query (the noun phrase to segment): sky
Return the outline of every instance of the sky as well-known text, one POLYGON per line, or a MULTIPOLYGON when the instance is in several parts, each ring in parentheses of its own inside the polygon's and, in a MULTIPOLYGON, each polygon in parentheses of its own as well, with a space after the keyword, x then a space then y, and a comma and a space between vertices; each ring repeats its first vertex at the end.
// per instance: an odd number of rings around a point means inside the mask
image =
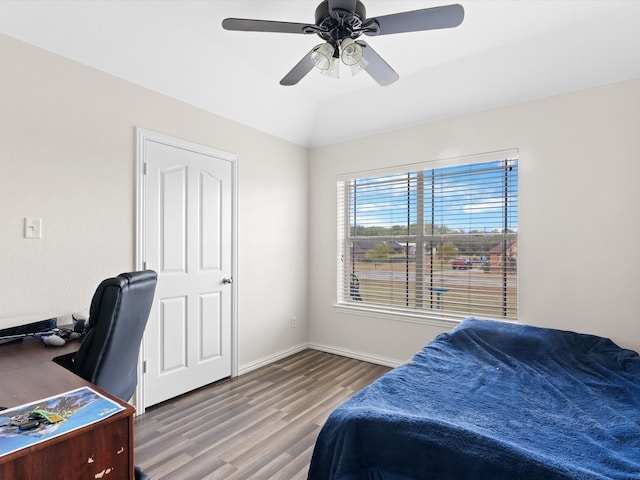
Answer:
POLYGON ((422 221, 426 224, 432 224, 465 231, 502 231, 505 227, 505 210, 507 226, 510 231, 517 231, 518 225, 518 178, 517 159, 506 160, 508 168, 504 170, 505 160, 397 174, 355 180, 351 180, 350 203, 350 223, 360 226, 389 226, 415 224, 419 222, 419 205, 420 191, 423 191, 424 204, 422 221), (505 195, 507 200, 505 209, 505 195))

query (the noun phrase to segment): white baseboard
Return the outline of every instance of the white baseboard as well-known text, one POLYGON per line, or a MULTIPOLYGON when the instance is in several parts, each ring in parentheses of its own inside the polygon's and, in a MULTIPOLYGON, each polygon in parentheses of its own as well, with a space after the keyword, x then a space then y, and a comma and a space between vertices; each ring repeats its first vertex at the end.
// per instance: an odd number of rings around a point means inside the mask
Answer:
POLYGON ((317 344, 309 344, 308 348, 334 354, 367 362, 394 368, 406 362, 372 355, 360 352, 323 345, 317 344))
POLYGON ((394 368, 406 362, 396 360, 372 355, 360 352, 329 346, 317 344, 301 344, 294 347, 246 364, 239 367, 238 372, 239 376, 288 357, 305 350, 311 349, 333 354, 394 368))
POLYGON ((266 366, 270 364, 305 350, 309 348, 309 344, 300 344, 290 349, 282 351, 255 361, 249 363, 238 367, 238 373, 239 376, 250 372, 261 367, 266 366))

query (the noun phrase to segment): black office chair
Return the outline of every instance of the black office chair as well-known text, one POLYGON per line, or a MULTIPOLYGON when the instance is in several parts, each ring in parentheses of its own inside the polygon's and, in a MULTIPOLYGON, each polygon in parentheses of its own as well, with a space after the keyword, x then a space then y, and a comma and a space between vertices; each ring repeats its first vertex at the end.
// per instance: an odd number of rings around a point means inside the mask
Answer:
POLYGON ((91 302, 85 338, 72 361, 71 370, 78 375, 124 401, 128 401, 136 390, 137 378, 138 356, 141 342, 153 300, 157 279, 156 272, 149 270, 140 272, 124 273, 102 281, 98 287, 91 302))
MULTIPOLYGON (((124 401, 128 401, 134 393, 137 383, 137 373, 139 349, 150 311, 157 281, 157 273, 151 270, 137 272, 125 273, 101 282, 96 291, 91 302, 85 337, 78 351, 67 367, 81 377, 124 401)), ((135 467, 135 480, 144 480, 149 478, 140 468, 135 467)))

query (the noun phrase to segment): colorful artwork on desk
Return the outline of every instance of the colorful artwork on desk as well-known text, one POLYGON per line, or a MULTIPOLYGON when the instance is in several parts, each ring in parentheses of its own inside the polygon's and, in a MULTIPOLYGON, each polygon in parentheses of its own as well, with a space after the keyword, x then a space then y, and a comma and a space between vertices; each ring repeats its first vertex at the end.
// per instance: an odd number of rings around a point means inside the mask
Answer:
POLYGON ((5 455, 100 421, 125 409, 121 405, 107 398, 87 386, 68 392, 7 410, 0 411, 0 456, 5 455))

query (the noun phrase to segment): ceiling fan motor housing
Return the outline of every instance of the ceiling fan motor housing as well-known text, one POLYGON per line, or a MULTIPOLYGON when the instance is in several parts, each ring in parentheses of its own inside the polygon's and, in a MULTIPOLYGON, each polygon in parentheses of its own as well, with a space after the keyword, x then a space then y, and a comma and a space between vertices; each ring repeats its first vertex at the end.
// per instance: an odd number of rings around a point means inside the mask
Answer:
POLYGON ((366 17, 366 10, 361 1, 342 2, 345 8, 335 8, 335 4, 341 2, 332 2, 334 5, 333 13, 329 8, 329 1, 325 0, 320 3, 316 9, 315 14, 316 25, 322 29, 322 32, 316 32, 322 39, 335 45, 345 38, 356 38, 363 33, 359 31, 366 17), (355 5, 355 8, 348 8, 348 5, 355 5))

